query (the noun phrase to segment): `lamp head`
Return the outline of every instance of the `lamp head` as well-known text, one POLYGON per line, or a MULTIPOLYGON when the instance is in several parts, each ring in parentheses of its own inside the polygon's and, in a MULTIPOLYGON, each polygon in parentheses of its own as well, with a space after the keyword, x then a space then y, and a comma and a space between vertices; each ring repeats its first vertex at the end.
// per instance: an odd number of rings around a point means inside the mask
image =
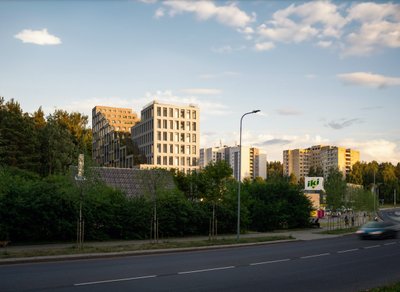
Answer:
POLYGON ((260 112, 260 110, 253 110, 252 113, 256 113, 260 112))

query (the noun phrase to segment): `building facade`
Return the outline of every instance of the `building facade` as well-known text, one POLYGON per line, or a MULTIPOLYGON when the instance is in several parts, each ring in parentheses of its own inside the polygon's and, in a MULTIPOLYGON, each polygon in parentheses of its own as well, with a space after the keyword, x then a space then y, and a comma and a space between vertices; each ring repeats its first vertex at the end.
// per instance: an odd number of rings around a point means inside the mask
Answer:
POLYGON ((183 106, 164 104, 154 101, 142 108, 141 115, 141 121, 132 127, 131 131, 133 142, 138 147, 140 152, 145 156, 146 161, 146 165, 142 165, 141 168, 148 168, 157 167, 169 169, 175 169, 187 173, 198 169, 200 137, 199 122, 199 108, 193 105, 183 106))
MULTIPOLYGON (((267 178, 267 158, 266 154, 262 153, 258 148, 242 146, 241 171, 241 180, 247 178, 254 179, 258 177, 265 179, 267 178)), ((217 147, 205 148, 200 149, 200 168, 203 168, 209 164, 209 163, 224 160, 230 165, 233 170, 233 175, 236 180, 240 179, 239 178, 239 166, 240 148, 241 147, 237 146, 231 147, 225 146, 221 147, 217 147)))
POLYGON ((294 174, 298 180, 307 176, 311 167, 317 168, 318 167, 322 169, 324 177, 327 177, 331 168, 337 168, 345 175, 349 174, 353 165, 360 160, 360 152, 352 149, 334 146, 329 146, 318 145, 305 149, 301 149, 287 150, 283 151, 283 165, 284 175, 288 176, 294 174))
POLYGON ((131 139, 131 127, 138 123, 139 119, 132 109, 126 108, 119 108, 103 106, 95 106, 92 110, 92 132, 93 140, 92 157, 99 166, 112 167, 120 167, 124 168, 129 167, 133 167, 133 158, 132 151, 129 146, 131 139))

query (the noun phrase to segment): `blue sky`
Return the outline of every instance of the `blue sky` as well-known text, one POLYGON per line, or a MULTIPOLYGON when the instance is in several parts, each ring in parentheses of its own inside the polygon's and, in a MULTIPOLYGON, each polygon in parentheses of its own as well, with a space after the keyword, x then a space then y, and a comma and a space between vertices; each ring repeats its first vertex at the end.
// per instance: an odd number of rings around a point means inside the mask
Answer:
POLYGON ((95 105, 106 105, 132 108, 139 114, 143 106, 155 99, 165 103, 197 104, 201 111, 201 147, 232 145, 239 142, 239 122, 242 114, 255 109, 262 110, 259 114, 246 116, 243 125, 243 144, 259 147, 267 153, 269 160, 282 160, 282 151, 286 149, 303 148, 318 144, 336 145, 360 150, 362 161, 388 161, 395 163, 400 161, 400 8, 399 2, 291 1, 120 1, 0 1, 0 96, 17 99, 25 111, 34 112, 40 105, 48 115, 57 108, 89 114, 95 105))

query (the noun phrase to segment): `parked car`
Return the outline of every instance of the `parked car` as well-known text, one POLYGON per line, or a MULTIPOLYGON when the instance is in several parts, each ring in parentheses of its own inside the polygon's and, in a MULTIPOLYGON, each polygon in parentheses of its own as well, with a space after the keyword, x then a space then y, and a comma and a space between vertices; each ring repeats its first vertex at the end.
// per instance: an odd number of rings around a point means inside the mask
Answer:
POLYGON ((397 229, 393 223, 381 221, 371 221, 369 222, 368 222, 362 226, 360 228, 356 233, 361 239, 373 239, 392 238, 396 238, 397 236, 397 229))

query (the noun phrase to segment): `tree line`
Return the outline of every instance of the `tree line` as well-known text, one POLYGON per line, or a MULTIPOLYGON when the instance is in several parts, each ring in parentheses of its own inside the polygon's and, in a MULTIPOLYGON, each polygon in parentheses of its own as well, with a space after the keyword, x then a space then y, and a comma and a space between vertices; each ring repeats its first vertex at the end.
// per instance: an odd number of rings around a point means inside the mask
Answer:
MULTIPOLYGON (((77 164, 78 153, 86 153, 85 157, 90 159, 92 139, 87 116, 62 110, 56 110, 46 117, 41 107, 32 114, 23 112, 18 102, 11 100, 5 102, 4 98, 0 98, 0 240, 5 239, 17 242, 75 241, 76 237, 77 222, 80 201, 82 197, 86 240, 165 238, 174 236, 199 235, 209 235, 213 238, 219 234, 236 232, 237 208, 237 192, 238 182, 234 180, 231 168, 224 161, 211 164, 200 171, 188 174, 173 171, 167 174, 173 176, 175 187, 171 189, 159 186, 150 191, 145 189, 141 196, 129 198, 119 190, 109 187, 96 177, 90 178, 90 167, 96 165, 89 159, 85 160, 85 176, 89 176, 84 184, 79 185, 74 181, 70 166, 77 164)), ((285 228, 307 227, 311 206, 309 200, 303 195, 299 186, 290 182, 289 178, 283 177, 278 163, 274 169, 274 173, 267 181, 260 178, 253 180, 246 179, 242 184, 241 221, 242 231, 264 231, 285 228)))

